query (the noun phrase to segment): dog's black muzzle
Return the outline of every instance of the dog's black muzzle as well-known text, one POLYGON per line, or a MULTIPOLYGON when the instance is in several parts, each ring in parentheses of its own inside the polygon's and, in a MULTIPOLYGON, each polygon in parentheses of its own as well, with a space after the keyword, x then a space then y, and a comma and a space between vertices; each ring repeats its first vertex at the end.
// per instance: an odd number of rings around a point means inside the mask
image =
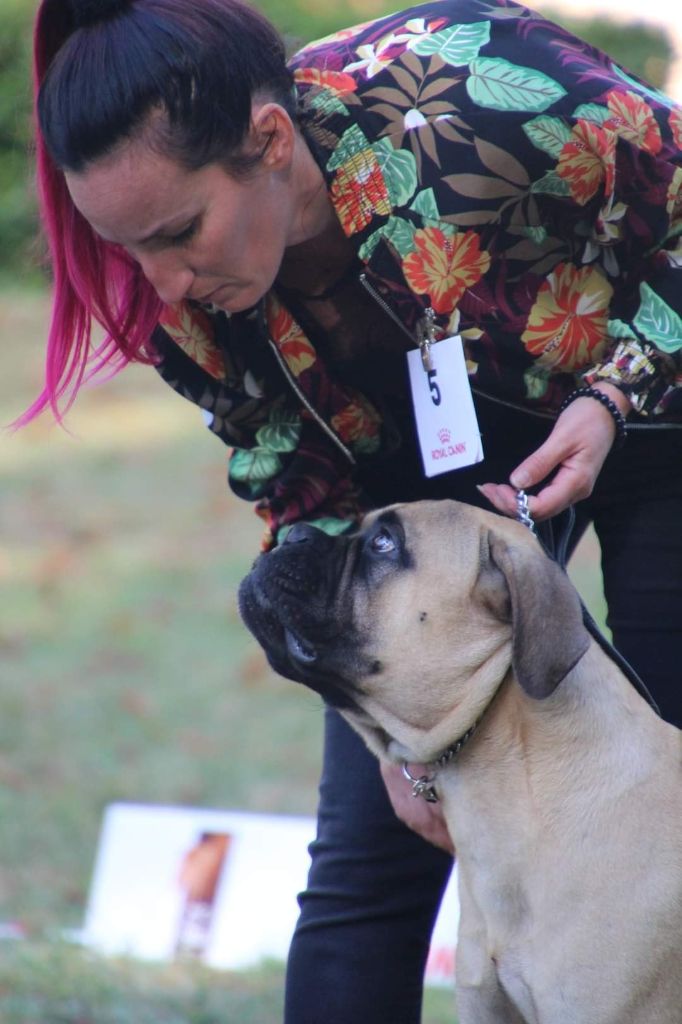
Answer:
POLYGON ((353 686, 343 678, 339 654, 339 640, 343 635, 347 640, 350 623, 342 586, 351 543, 346 537, 333 538, 318 529, 300 522, 292 527, 283 543, 279 547, 257 559, 251 571, 242 582, 239 592, 239 608, 244 622, 264 649, 271 665, 279 674, 307 685, 322 694, 326 700, 338 706, 348 707, 354 704, 348 692, 353 686))

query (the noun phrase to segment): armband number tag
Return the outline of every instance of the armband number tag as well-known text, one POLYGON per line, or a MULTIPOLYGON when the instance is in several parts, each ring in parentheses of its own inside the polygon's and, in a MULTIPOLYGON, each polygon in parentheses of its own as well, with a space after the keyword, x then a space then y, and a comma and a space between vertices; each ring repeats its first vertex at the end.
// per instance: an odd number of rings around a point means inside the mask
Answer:
POLYGON ((461 338, 453 336, 431 344, 429 351, 431 368, 425 369, 420 350, 415 348, 407 353, 408 367, 417 432, 426 478, 475 464, 484 460, 482 442, 467 373, 461 338))

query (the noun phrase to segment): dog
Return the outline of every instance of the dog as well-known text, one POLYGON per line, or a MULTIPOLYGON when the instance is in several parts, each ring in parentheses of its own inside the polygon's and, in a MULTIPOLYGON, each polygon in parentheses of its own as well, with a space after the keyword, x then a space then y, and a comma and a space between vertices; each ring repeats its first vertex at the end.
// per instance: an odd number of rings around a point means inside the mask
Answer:
POLYGON ((310 686, 339 709, 380 759, 431 766, 435 778, 427 784, 439 797, 457 852, 461 912, 457 946, 456 991, 460 1024, 679 1024, 682 1020, 682 733, 662 721, 584 626, 580 601, 565 572, 548 557, 528 528, 506 518, 449 500, 392 506, 369 515, 355 534, 333 538, 305 524, 294 525, 283 545, 259 558, 239 589, 241 614, 279 674, 310 686))

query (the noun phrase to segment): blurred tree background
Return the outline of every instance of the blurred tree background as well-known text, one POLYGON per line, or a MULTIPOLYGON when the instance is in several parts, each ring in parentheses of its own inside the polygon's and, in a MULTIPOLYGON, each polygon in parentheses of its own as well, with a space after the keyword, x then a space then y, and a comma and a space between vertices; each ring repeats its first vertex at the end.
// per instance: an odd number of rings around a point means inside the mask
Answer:
POLYGON ((30 251, 36 232, 35 204, 30 183, 31 90, 29 73, 30 57, 30 24, 35 6, 32 0, 0 0, 0 20, 3 26, 0 37, 0 274, 11 272, 17 276, 34 271, 35 257, 30 251))
MULTIPOLYGON (((0 35, 0 240, 0 275, 4 278, 38 278, 40 265, 35 202, 33 197, 30 143, 31 132, 30 63, 30 31, 37 0, 0 0, 2 31, 0 35)), ((672 55, 671 43, 664 32, 646 24, 617 25, 605 19, 573 20, 557 16, 554 20, 560 21, 580 36, 614 56, 619 62, 657 87, 664 87, 672 55)), ((258 6, 279 26, 293 50, 297 44, 323 35, 345 25, 369 19, 399 8, 395 0, 261 0, 258 6)))

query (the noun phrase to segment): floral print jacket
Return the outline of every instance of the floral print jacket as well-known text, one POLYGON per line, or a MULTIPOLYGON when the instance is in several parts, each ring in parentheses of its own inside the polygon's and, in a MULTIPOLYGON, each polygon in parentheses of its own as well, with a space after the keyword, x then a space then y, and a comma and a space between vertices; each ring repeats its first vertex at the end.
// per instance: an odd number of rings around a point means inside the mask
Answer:
MULTIPOLYGON (((461 334, 473 389, 538 413, 553 414, 576 382, 610 381, 624 390, 640 416, 680 421, 682 406, 682 110, 606 57, 530 10, 506 0, 432 0, 426 4, 343 31, 305 47, 292 58, 303 133, 323 171, 339 221, 362 261, 365 286, 417 342, 426 312, 435 317, 436 337, 461 334)), ((363 394, 337 382, 282 299, 273 292, 256 309, 227 318, 186 304, 167 308, 154 338, 161 357, 160 372, 173 387, 205 410, 211 427, 232 449, 229 476, 234 491, 255 503, 267 526, 266 547, 276 542, 280 529, 303 517, 330 530, 343 528, 364 509, 353 466, 386 443, 380 414, 363 394)))

